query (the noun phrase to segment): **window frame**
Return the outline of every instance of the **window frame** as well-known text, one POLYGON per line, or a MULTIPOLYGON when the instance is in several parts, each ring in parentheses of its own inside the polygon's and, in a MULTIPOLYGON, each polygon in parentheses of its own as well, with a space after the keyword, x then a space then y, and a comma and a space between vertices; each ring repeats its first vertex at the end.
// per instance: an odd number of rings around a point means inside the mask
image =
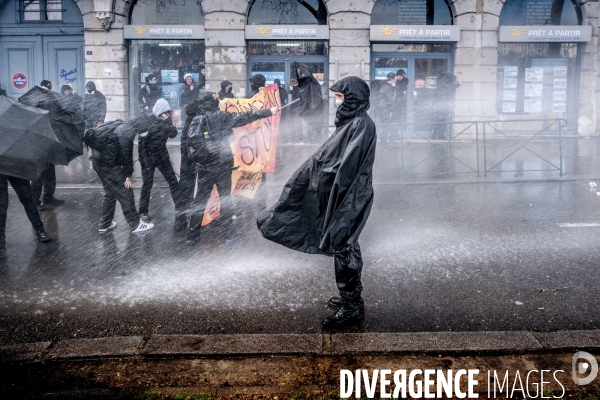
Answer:
POLYGON ((51 10, 50 12, 56 13, 60 12, 60 19, 47 19, 47 15, 48 11, 47 4, 48 0, 19 0, 17 3, 19 19, 19 23, 24 24, 35 24, 64 23, 64 14, 65 10, 62 0, 49 0, 51 1, 60 3, 60 10, 51 10), (25 8, 28 1, 30 3, 39 2, 39 19, 29 20, 25 19, 25 8))

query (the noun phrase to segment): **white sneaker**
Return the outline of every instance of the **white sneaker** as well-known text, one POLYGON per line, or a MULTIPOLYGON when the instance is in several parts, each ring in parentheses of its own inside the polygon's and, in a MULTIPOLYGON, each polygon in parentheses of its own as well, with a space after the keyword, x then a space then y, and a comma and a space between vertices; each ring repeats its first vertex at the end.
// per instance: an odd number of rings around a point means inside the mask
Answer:
POLYGON ((99 233, 106 233, 111 231, 115 229, 117 225, 117 223, 113 221, 109 227, 105 228, 103 228, 99 229, 99 233))
POLYGON ((134 233, 139 233, 147 231, 153 228, 154 226, 154 224, 150 222, 146 222, 140 219, 139 223, 136 229, 131 232, 134 233))

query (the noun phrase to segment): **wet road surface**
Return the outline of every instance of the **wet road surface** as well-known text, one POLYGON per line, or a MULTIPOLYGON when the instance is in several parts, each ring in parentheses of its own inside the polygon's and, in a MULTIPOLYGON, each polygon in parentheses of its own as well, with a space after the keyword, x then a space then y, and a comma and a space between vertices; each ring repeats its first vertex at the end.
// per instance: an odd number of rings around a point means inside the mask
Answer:
MULTIPOLYGON (((154 188, 150 211, 156 229, 142 237, 131 235, 117 206, 115 232, 98 235, 102 190, 97 188, 58 191, 56 197, 66 200, 65 205, 41 213, 49 233, 55 240, 49 244, 37 243, 20 204, 11 190, 6 249, 0 252, 0 344, 86 337, 164 334, 266 333, 319 333, 321 319, 331 313, 324 303, 336 293, 332 258, 295 252, 261 238, 253 220, 265 205, 265 199, 250 206, 240 200, 237 223, 244 232, 242 239, 233 245, 225 245, 216 225, 205 229, 200 243, 193 247, 185 246, 185 234, 173 231, 173 207, 167 188, 154 188)), ((533 330, 594 329, 600 328, 599 275, 600 197, 589 190, 587 181, 548 182, 421 184, 375 183, 375 205, 360 242, 364 259, 363 280, 367 316, 364 324, 348 331, 388 332, 397 331, 533 330), (595 226, 560 227, 559 223, 590 223, 595 226)), ((265 186, 267 204, 273 204, 281 189, 281 182, 274 181, 265 186)))

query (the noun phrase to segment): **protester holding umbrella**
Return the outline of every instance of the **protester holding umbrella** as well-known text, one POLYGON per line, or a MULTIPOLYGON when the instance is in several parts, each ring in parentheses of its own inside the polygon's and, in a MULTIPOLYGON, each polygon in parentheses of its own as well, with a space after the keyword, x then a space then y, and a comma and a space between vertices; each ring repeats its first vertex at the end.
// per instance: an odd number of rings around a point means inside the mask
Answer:
MULTIPOLYGON (((74 106, 72 102, 66 101, 64 96, 50 90, 52 86, 50 82, 45 80, 39 87, 35 87, 19 98, 19 102, 34 107, 49 111, 50 122, 54 133, 64 149, 64 157, 58 164, 66 165, 75 158, 83 154, 83 144, 82 140, 84 131, 83 115, 80 109, 74 106)), ((56 187, 55 165, 52 163, 47 165, 41 176, 36 180, 32 182, 32 195, 39 210, 44 210, 46 205, 57 206, 63 204, 63 200, 55 199, 54 195, 56 187), (43 192, 42 202, 39 200, 43 192)))
POLYGON ((48 111, 27 106, 11 100, 6 97, 0 97, 0 248, 5 247, 5 233, 8 204, 8 182, 12 186, 25 210, 35 232, 35 236, 39 241, 46 242, 51 241, 50 236, 46 233, 31 193, 30 180, 36 180, 49 162, 61 162, 64 156, 64 149, 53 133, 48 111))
POLYGON ((361 273, 363 264, 358 239, 369 215, 373 201, 372 173, 377 139, 375 125, 367 113, 369 106, 369 88, 363 80, 353 75, 336 82, 330 89, 335 94, 338 107, 335 120, 336 130, 328 140, 288 180, 278 201, 257 223, 263 237, 292 249, 311 254, 324 254, 334 257, 336 283, 341 297, 332 297, 329 301, 330 306, 340 308, 337 312, 323 320, 322 325, 326 328, 336 328, 355 323, 364 318, 364 304, 361 294, 362 290, 361 273))
POLYGON ((86 92, 84 102, 84 116, 86 127, 87 129, 96 127, 105 121, 107 109, 106 97, 101 92, 97 90, 94 82, 89 80, 86 84, 86 92))

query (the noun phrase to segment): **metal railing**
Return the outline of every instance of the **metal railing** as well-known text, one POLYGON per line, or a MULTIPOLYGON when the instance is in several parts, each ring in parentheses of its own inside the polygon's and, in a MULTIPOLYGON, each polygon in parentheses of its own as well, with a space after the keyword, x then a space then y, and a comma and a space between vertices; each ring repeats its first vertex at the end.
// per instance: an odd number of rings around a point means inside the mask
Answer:
MULTIPOLYGON (((568 123, 565 119, 517 119, 513 120, 482 120, 439 122, 431 121, 411 123, 395 123, 377 124, 379 138, 381 130, 387 129, 394 138, 395 146, 399 148, 400 174, 422 174, 431 172, 417 172, 417 169, 429 160, 435 159, 443 154, 463 169, 453 170, 453 174, 470 173, 480 176, 482 170, 485 178, 490 173, 557 171, 562 177, 563 173, 562 151, 563 129, 568 123), (542 162, 548 168, 537 168, 503 169, 507 161, 516 154, 526 150, 534 159, 542 162), (550 154, 544 154, 535 148, 542 136, 547 144, 556 142, 558 160, 553 160, 550 154), (543 125, 540 129, 517 132, 513 130, 499 128, 508 124, 530 124, 533 123, 543 125), (431 145, 426 155, 407 154, 408 150, 413 149, 416 144, 431 145), (503 151, 513 145, 517 147, 504 154, 497 162, 490 150, 496 146, 503 151), (441 140, 432 138, 433 133, 443 131, 435 127, 440 125, 444 125, 445 138, 441 140)), ((545 149, 549 152, 555 153, 553 149, 545 149)), ((381 142, 379 146, 386 146, 381 142)))

